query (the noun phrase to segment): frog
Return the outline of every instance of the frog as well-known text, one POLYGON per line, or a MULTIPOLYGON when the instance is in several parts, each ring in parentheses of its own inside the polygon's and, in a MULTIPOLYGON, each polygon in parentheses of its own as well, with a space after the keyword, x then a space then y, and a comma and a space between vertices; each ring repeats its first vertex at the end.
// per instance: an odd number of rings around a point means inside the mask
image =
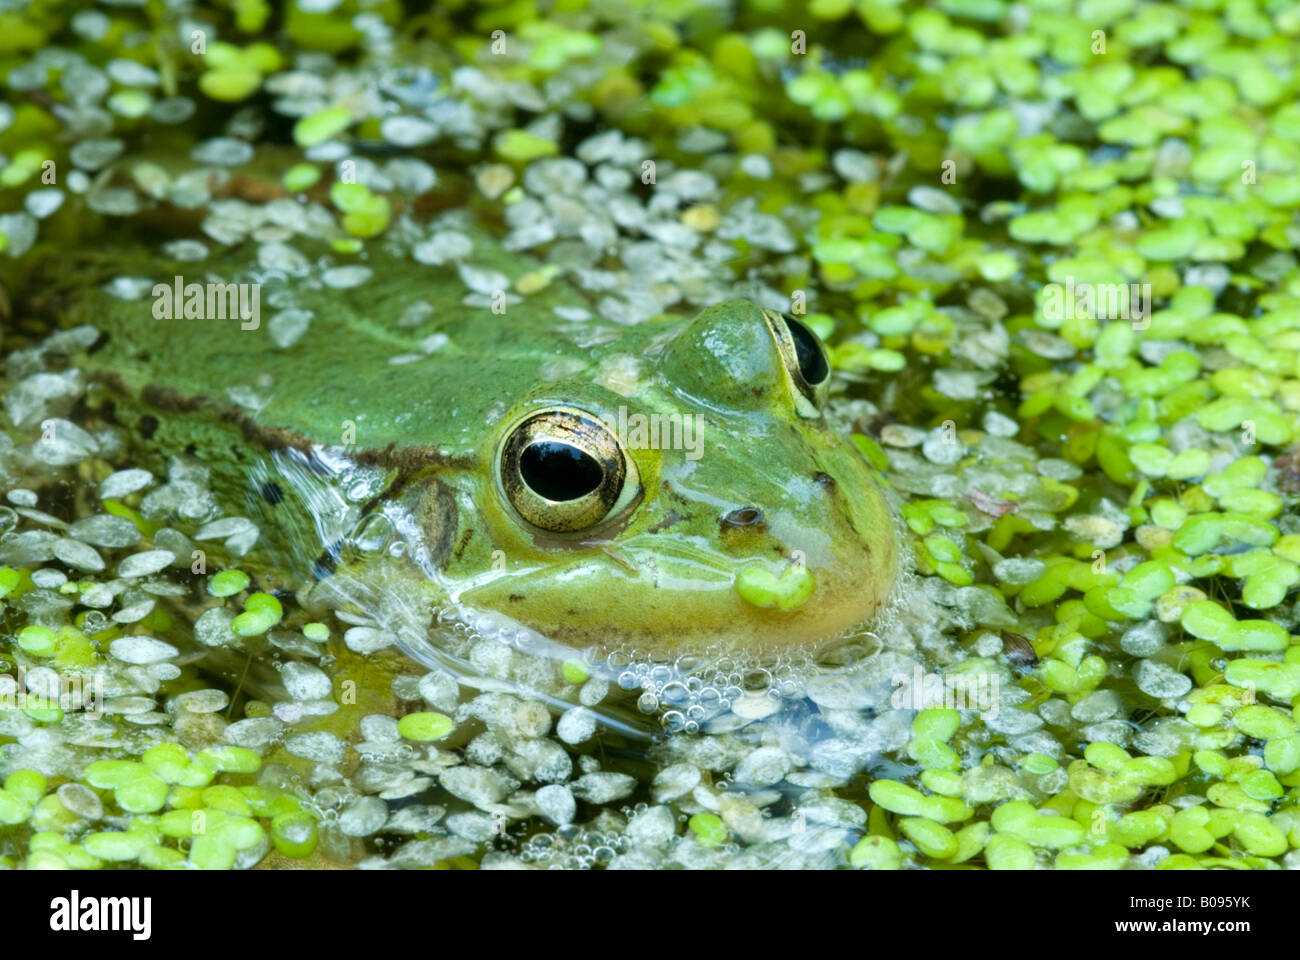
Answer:
MULTIPOLYGON (((93 383, 91 404, 125 430, 137 462, 161 471, 174 456, 192 457, 211 471, 213 491, 230 513, 255 513, 268 554, 309 582, 370 564, 371 602, 411 609, 478 612, 506 630, 566 648, 656 657, 736 651, 763 657, 824 648, 870 625, 890 600, 899 577, 899 540, 887 485, 828 410, 834 377, 824 343, 800 317, 740 298, 626 324, 604 316, 588 294, 526 254, 506 249, 489 224, 468 216, 456 222, 473 247, 463 263, 421 264, 397 244, 372 244, 352 258, 304 240, 304 259, 293 270, 262 262, 256 243, 214 250, 201 262, 171 258, 156 237, 122 235, 61 265, 60 322, 99 330, 96 342, 73 360, 93 383), (501 289, 466 295, 466 269, 504 281, 501 289), (244 310, 227 287, 217 288, 217 310, 206 295, 212 282, 244 285, 244 310), (348 268, 348 284, 323 283, 321 264, 348 268), (339 494, 340 487, 360 483, 360 503, 339 494), (348 546, 370 539, 379 545, 365 556, 348 546), (287 321, 307 326, 295 339, 283 333, 287 321), (133 277, 133 297, 113 287, 133 277)), ((407 653, 428 663, 429 648, 417 631, 401 643, 407 653)))

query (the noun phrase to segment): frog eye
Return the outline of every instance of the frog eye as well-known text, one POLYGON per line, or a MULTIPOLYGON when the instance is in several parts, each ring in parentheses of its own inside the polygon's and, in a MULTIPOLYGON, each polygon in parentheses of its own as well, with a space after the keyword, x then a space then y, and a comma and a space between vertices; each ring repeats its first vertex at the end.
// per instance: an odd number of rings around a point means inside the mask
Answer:
POLYGON ((787 372, 799 396, 796 400, 798 412, 803 416, 813 418, 820 416, 819 409, 825 398, 830 379, 830 366, 820 339, 805 325, 794 317, 764 309, 763 315, 776 342, 787 372))
POLYGON ((501 449, 498 467, 501 486, 508 501, 526 523, 550 533, 574 533, 589 530, 628 505, 640 489, 635 465, 621 447, 615 435, 600 419, 575 409, 555 408, 530 414, 511 429, 501 449))

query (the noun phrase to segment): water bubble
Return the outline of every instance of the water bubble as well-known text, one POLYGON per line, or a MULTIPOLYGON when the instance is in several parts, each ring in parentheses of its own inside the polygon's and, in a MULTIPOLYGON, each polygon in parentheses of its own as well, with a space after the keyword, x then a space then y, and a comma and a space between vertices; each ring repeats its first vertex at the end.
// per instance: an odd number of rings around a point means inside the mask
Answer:
POLYGON ((659 706, 659 701, 655 694, 650 692, 645 692, 638 698, 637 705, 638 709, 645 713, 653 713, 659 706))
POLYGON ((353 502, 359 502, 363 501, 369 497, 371 493, 371 484, 363 480, 359 480, 352 483, 346 492, 347 499, 353 502))
POLYGON ((677 704, 689 698, 690 692, 685 684, 679 681, 672 681, 664 686, 660 694, 663 700, 677 704))
POLYGON ((374 514, 360 522, 354 531, 351 540, 357 549, 370 553, 379 552, 384 549, 393 533, 393 528, 391 520, 383 514, 374 514))

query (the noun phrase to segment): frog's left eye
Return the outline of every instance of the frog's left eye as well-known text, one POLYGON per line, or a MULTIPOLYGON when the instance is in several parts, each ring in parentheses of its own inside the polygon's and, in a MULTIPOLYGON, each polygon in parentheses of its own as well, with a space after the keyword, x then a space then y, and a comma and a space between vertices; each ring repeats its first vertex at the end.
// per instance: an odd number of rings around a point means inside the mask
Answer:
POLYGON ((597 418, 574 408, 555 408, 530 414, 511 429, 502 447, 498 463, 500 484, 507 500, 526 523, 549 533, 572 534, 592 529, 624 509, 639 492, 639 480, 634 462, 626 455, 613 432, 597 418))
POLYGON ((805 325, 794 317, 764 309, 763 315, 776 342, 786 370, 798 394, 796 401, 798 412, 803 416, 813 418, 820 416, 820 408, 825 398, 830 380, 830 366, 819 338, 805 325))

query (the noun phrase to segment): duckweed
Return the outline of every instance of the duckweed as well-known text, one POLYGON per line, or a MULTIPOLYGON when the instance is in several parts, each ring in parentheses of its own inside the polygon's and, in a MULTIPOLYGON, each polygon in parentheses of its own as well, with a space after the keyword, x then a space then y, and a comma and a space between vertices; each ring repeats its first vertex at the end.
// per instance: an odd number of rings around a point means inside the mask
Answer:
POLYGON ((329 639, 330 634, 329 627, 325 624, 317 622, 313 622, 303 626, 302 631, 304 636, 315 642, 323 642, 329 639))
POLYGON ((271 840, 277 850, 286 856, 296 859, 302 859, 311 855, 317 847, 319 836, 317 821, 312 817, 304 813, 286 813, 275 816, 271 823, 271 840))
POLYGON ((151 813, 161 809, 167 800, 168 788, 164 781, 150 772, 143 764, 127 761, 103 760, 89 764, 84 773, 85 781, 92 786, 113 790, 116 804, 129 813, 151 813))
POLYGON ((750 604, 759 607, 775 607, 784 611, 792 610, 807 600, 813 593, 815 586, 811 572, 801 565, 786 567, 779 576, 762 567, 747 567, 736 576, 735 587, 739 595, 750 604))
POLYGON ((945 859, 955 856, 958 851, 958 840, 950 830, 935 821, 920 817, 911 817, 900 820, 900 828, 904 835, 918 847, 925 855, 940 859, 945 859))
POLYGON ((248 587, 251 578, 245 573, 237 569, 232 569, 219 572, 209 579, 207 588, 209 593, 217 597, 228 597, 240 593, 248 587))
POLYGON ((849 857, 850 865, 856 868, 871 870, 895 870, 900 868, 902 861, 902 855, 896 842, 888 837, 871 835, 863 838, 853 847, 849 857))
POLYGON ((717 847, 727 842, 729 834, 726 826, 718 816, 706 813, 693 815, 688 822, 688 826, 700 845, 706 847, 717 847))
POLYGON ((398 722, 398 731, 402 737, 415 741, 431 741, 441 739, 449 734, 455 727, 454 721, 446 715, 434 712, 422 712, 405 715, 398 722))
POLYGON ((254 593, 249 595, 244 604, 244 611, 235 617, 230 623, 230 630, 240 636, 257 636, 265 633, 278 623, 283 615, 282 607, 278 599, 272 595, 264 593, 254 593))
POLYGON ((1078 822, 1067 818, 1040 813, 1030 804, 1020 800, 999 805, 994 811, 990 822, 995 831, 1021 840, 1028 844, 1055 849, 1076 845, 1085 839, 1085 830, 1078 822))

